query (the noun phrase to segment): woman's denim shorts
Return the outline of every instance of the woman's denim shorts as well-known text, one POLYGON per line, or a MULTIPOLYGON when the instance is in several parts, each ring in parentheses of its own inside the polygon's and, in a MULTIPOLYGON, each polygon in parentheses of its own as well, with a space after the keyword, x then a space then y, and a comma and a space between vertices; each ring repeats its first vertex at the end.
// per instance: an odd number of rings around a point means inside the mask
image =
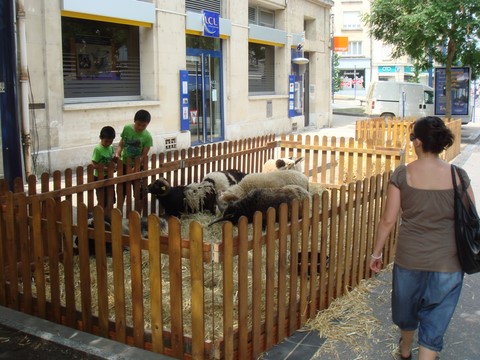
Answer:
POLYGON ((419 344, 433 351, 441 351, 443 347, 443 338, 449 323, 452 317, 459 298, 463 282, 464 272, 436 272, 409 270, 395 264, 393 269, 392 292, 392 320, 401 330, 410 331, 418 329, 418 340, 419 344))

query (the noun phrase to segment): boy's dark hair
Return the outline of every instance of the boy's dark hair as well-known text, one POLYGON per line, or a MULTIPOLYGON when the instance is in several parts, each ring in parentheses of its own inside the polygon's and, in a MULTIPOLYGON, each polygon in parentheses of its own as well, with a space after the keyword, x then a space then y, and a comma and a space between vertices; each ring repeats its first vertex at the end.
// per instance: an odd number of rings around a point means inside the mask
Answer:
POLYGON ((145 110, 142 109, 137 111, 134 117, 134 121, 146 122, 149 123, 151 119, 151 116, 149 112, 145 110))
POLYGON ((109 126, 106 126, 102 128, 100 132, 100 139, 114 139, 116 135, 115 129, 113 127, 109 126))

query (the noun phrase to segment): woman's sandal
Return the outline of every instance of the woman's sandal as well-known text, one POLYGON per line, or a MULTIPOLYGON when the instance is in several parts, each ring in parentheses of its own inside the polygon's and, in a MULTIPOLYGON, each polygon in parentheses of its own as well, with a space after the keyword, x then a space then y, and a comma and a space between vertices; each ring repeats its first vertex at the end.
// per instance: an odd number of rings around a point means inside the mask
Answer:
POLYGON ((400 337, 399 341, 398 345, 399 343, 399 349, 400 359, 403 360, 411 360, 412 358, 412 354, 410 351, 410 355, 407 357, 402 356, 401 351, 401 344, 403 339, 401 338, 403 337, 400 337))

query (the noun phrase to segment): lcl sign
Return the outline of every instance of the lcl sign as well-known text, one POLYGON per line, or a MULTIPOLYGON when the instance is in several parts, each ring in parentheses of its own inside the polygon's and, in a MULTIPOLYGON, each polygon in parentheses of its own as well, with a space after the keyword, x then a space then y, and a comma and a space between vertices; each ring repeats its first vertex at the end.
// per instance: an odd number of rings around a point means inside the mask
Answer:
POLYGON ((203 35, 205 36, 218 38, 220 36, 219 23, 219 14, 214 12, 206 11, 208 10, 203 10, 203 35))

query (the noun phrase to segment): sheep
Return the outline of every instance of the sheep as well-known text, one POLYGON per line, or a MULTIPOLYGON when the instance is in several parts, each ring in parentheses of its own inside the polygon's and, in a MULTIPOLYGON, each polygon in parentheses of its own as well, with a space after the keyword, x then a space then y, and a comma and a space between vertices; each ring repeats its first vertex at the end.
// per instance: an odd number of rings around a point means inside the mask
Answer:
POLYGON ((229 202, 241 199, 251 190, 258 188, 276 188, 288 185, 297 185, 308 190, 308 178, 301 172, 294 170, 286 170, 282 171, 279 171, 267 173, 254 173, 246 175, 238 184, 234 185, 223 192, 220 196, 220 201, 229 202))
POLYGON ((208 211, 213 214, 215 214, 215 207, 216 203, 217 193, 213 184, 209 182, 202 182, 200 183, 193 183, 186 185, 184 191, 186 208, 188 209, 188 212, 195 213, 204 211, 208 211))
POLYGON ((216 219, 209 224, 210 225, 223 221, 229 221, 236 225, 242 215, 248 218, 248 222, 253 222, 253 218, 256 211, 261 211, 263 215, 263 225, 265 228, 267 211, 271 207, 276 210, 277 222, 281 203, 289 203, 289 217, 291 209, 290 203, 294 200, 300 200, 299 215, 301 216, 303 199, 310 196, 309 192, 304 187, 297 185, 287 185, 279 188, 259 188, 249 191, 246 196, 229 204, 220 218, 216 219))
POLYGON ((194 213, 205 210, 209 211, 213 214, 215 214, 216 192, 212 184, 208 183, 207 184, 193 183, 185 186, 181 185, 172 187, 165 178, 161 178, 148 185, 147 189, 149 193, 153 194, 159 202, 167 216, 174 216, 180 218, 182 213, 194 213))
POLYGON ((290 158, 268 159, 264 164, 262 170, 263 173, 266 173, 279 170, 295 170, 303 172, 303 167, 301 162, 303 161, 303 156, 298 159, 291 157, 290 158))
MULTIPOLYGON (((146 217, 140 217, 140 226, 141 236, 144 238, 148 238, 148 223, 146 217)), ((129 225, 129 219, 122 218, 122 233, 128 236, 130 232, 129 225)), ((88 238, 89 252, 89 256, 95 256, 95 238, 88 238)), ((104 218, 105 231, 111 231, 111 220, 107 215, 104 218)), ((112 243, 107 241, 105 244, 106 248, 106 255, 110 257, 112 256, 112 243)), ((160 228, 162 232, 167 231, 168 224, 165 219, 160 219, 160 228)), ((88 228, 94 228, 95 226, 93 215, 89 214, 88 218, 87 223, 88 228)), ((78 237, 74 237, 74 253, 78 255, 78 237)))
POLYGON ((210 183, 214 186, 216 193, 217 206, 221 212, 224 210, 227 204, 224 202, 220 201, 220 195, 231 186, 236 184, 242 180, 247 174, 235 169, 229 169, 231 170, 218 171, 209 173, 202 179, 202 183, 210 183))

